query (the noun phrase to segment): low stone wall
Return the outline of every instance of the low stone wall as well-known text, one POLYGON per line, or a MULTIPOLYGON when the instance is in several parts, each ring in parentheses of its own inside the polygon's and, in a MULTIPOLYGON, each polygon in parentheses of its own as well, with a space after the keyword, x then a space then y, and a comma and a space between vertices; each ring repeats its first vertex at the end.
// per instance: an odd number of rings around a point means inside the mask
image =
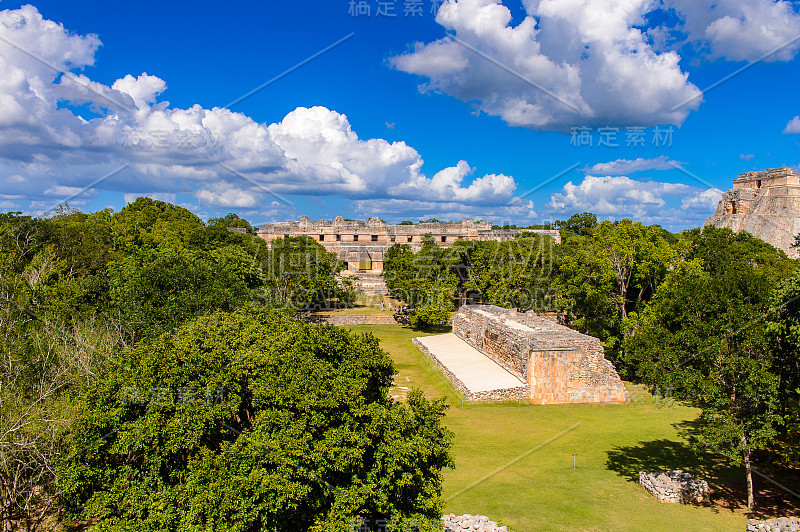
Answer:
POLYGON ((755 520, 749 520, 746 528, 747 532, 800 532, 800 518, 794 517, 789 518, 785 517, 783 518, 779 518, 761 521, 755 520))
POLYGON ((473 516, 469 514, 465 514, 461 516, 457 516, 453 513, 441 517, 444 524, 444 532, 508 532, 506 526, 499 526, 496 522, 489 520, 488 517, 480 515, 473 516))
POLYGON ((707 481, 695 479, 691 475, 680 470, 657 472, 653 473, 639 472, 640 485, 657 499, 662 502, 685 504, 694 504, 708 502, 710 499, 707 481))
POLYGON ((359 315, 353 314, 307 314, 300 317, 308 322, 318 324, 330 324, 338 326, 365 325, 387 325, 394 324, 409 325, 408 316, 391 313, 384 314, 359 315))
POLYGON ((518 387, 477 392, 470 391, 462 381, 436 357, 433 352, 416 338, 412 338, 412 343, 425 355, 429 357, 453 384, 457 390, 461 393, 468 402, 494 401, 515 400, 527 400, 529 393, 529 389, 527 385, 518 387))

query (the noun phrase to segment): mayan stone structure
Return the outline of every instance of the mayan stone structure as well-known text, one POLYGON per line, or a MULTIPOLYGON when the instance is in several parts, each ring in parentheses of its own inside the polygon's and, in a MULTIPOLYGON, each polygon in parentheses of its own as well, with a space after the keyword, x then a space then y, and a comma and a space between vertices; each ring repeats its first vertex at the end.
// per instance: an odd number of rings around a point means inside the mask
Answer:
POLYGON ((704 227, 711 225, 722 228, 729 228, 736 232, 745 231, 784 251, 792 258, 798 258, 798 250, 791 247, 800 231, 800 175, 788 168, 781 168, 740 174, 733 182, 733 188, 724 193, 715 213, 704 222, 704 227))
POLYGON ((462 307, 453 317, 452 324, 454 333, 528 384, 528 395, 532 403, 541 404, 595 403, 628 402, 628 394, 618 374, 610 361, 605 359, 603 347, 598 339, 585 335, 530 312, 522 313, 489 305, 471 305, 462 307))
POLYGON ((504 241, 513 239, 517 234, 523 231, 534 233, 552 238, 555 244, 561 244, 560 232, 556 230, 493 230, 491 222, 465 219, 457 223, 421 223, 410 225, 397 225, 387 224, 374 216, 367 221, 350 221, 338 216, 332 221, 313 221, 304 215, 298 222, 290 222, 267 224, 258 230, 257 234, 268 243, 279 238, 298 236, 309 236, 318 242, 345 262, 349 271, 379 272, 383 270, 384 255, 389 248, 396 243, 408 244, 414 251, 418 251, 422 246, 424 236, 430 234, 436 243, 442 246, 451 246, 459 239, 504 241))

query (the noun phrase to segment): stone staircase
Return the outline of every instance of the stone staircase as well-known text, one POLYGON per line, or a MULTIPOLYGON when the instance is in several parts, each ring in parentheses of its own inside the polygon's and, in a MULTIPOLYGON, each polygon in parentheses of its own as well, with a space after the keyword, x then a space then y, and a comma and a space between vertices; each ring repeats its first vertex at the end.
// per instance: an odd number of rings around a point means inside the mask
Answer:
POLYGON ((366 272, 360 272, 352 274, 352 276, 355 281, 362 289, 364 293, 368 298, 385 297, 390 296, 384 280, 380 273, 366 272))

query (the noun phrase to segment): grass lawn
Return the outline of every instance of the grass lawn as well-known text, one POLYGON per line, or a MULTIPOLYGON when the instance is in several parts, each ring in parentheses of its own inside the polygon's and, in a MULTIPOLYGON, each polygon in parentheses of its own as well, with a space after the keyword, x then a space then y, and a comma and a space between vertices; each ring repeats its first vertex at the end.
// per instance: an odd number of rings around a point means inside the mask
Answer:
POLYGON ((450 405, 445 424, 455 435, 453 447, 456 468, 445 472, 444 496, 446 512, 484 514, 517 532, 542 531, 745 531, 747 519, 736 507, 744 484, 742 470, 725 465, 717 455, 692 453, 678 431, 680 424, 696 419, 697 411, 687 407, 654 402, 652 397, 639 387, 629 386, 633 402, 626 405, 521 405, 514 403, 474 405, 464 404, 438 370, 411 345, 410 338, 424 335, 397 325, 349 327, 352 331, 373 333, 391 355, 399 372, 393 394, 401 398, 412 386, 422 389, 429 398, 445 397, 450 405), (715 502, 714 506, 687 506, 658 503, 638 486, 639 470, 683 469, 709 481, 715 502))

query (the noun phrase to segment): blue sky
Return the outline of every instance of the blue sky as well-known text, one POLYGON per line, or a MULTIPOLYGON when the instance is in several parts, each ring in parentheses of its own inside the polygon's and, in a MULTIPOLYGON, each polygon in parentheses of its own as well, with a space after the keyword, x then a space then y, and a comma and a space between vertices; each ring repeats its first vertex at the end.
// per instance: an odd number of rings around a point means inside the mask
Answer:
POLYGON ((475 217, 502 223, 543 223, 589 209, 604 218, 630 217, 676 230, 700 225, 738 173, 751 170, 797 165, 800 104, 797 99, 800 22, 797 1, 729 0, 717 2, 626 0, 445 1, 435 17, 431 0, 248 2, 39 2, 31 6, 5 0, 0 7, 0 119, 0 208, 41 215, 65 199, 81 210, 119 209, 130 199, 142 194, 184 205, 204 217, 235 211, 255 224, 286 219, 379 216, 388 220, 475 217), (230 103, 292 68, 288 74, 226 109, 230 103), (589 136, 592 145, 575 146, 578 130, 589 136), (395 18, 377 13, 382 6, 394 9, 395 18), (350 12, 359 6, 369 6, 370 16, 350 12), (299 66, 337 41, 337 46, 299 66))

